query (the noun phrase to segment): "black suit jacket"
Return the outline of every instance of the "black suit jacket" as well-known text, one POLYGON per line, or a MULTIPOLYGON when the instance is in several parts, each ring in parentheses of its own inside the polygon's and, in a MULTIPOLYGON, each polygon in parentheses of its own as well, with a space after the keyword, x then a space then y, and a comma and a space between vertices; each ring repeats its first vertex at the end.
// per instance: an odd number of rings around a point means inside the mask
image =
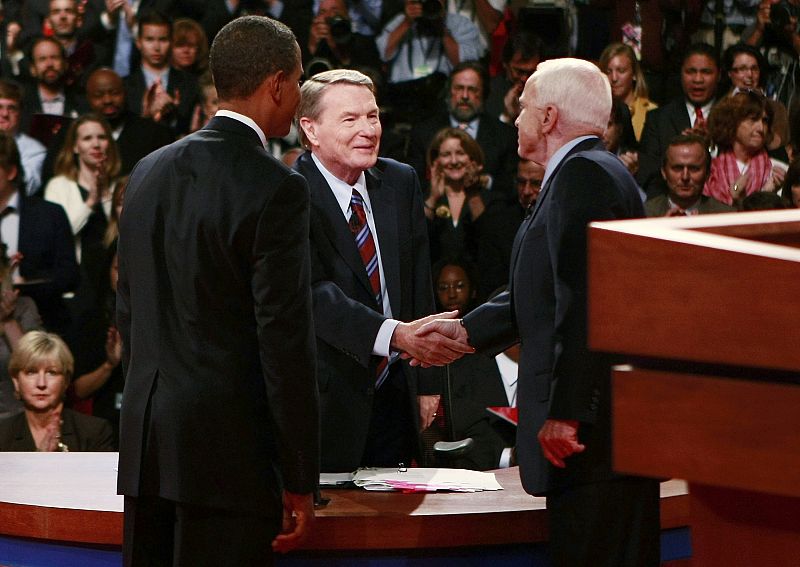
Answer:
MULTIPOLYGON (((87 415, 65 408, 62 412, 61 441, 67 446, 70 451, 92 452, 115 451, 112 427, 109 422, 103 419, 87 415)), ((27 423, 26 414, 22 413, 0 420, 0 451, 17 451, 32 452, 37 450, 35 443, 27 423)))
MULTIPOLYGON (((46 139, 39 137, 37 132, 31 132, 31 126, 33 115, 43 113, 41 100, 39 96, 37 84, 35 80, 32 82, 26 82, 24 86, 23 93, 22 111, 20 118, 20 131, 36 137, 45 145, 49 146, 51 139, 46 139)), ((68 88, 65 92, 64 116, 72 119, 87 111, 88 107, 84 99, 76 94, 68 88)), ((67 128, 65 124, 61 129, 67 128)), ((59 134, 57 130, 53 135, 59 134)))
POLYGON ((308 193, 307 182, 266 153, 254 130, 231 118, 216 117, 203 129, 142 159, 132 173, 120 226, 117 322, 123 339, 124 401, 121 414, 118 489, 123 495, 140 496, 143 471, 141 464, 148 429, 159 437, 147 454, 157 457, 160 495, 173 501, 262 514, 281 514, 281 488, 297 493, 311 493, 318 482, 318 415, 310 283, 308 193))
POLYGON ((645 216, 635 181, 617 157, 606 151, 599 139, 588 139, 578 144, 557 167, 539 195, 533 213, 520 226, 512 253, 510 290, 466 315, 464 319, 472 344, 480 350, 496 353, 517 341, 521 342, 518 390, 519 423, 517 442, 517 452, 524 488, 531 493, 542 493, 554 488, 611 478, 610 383, 610 360, 604 355, 589 351, 587 344, 587 253, 586 226, 591 221, 645 216), (556 469, 545 460, 537 440, 539 430, 547 418, 580 421, 579 437, 587 450, 569 457, 566 469, 556 469))
POLYGON ((649 198, 666 192, 666 186, 661 176, 660 171, 663 157, 670 141, 685 130, 691 127, 691 123, 684 96, 671 101, 665 105, 648 112, 642 133, 639 152, 639 162, 640 166, 636 178, 639 184, 645 191, 649 198))
POLYGON ((37 198, 24 197, 20 193, 20 217, 18 247, 23 257, 20 264, 20 275, 28 280, 44 280, 44 282, 21 287, 21 293, 30 297, 35 301, 46 328, 58 332, 64 332, 69 321, 69 316, 62 299, 62 294, 76 289, 80 279, 80 272, 75 255, 74 240, 68 219, 62 207, 56 204, 37 198))
MULTIPOLYGON (((169 124, 175 135, 179 136, 189 132, 192 114, 199 99, 199 90, 196 78, 189 73, 169 67, 167 92, 174 98, 179 91, 179 100, 178 105, 172 115, 164 123, 169 124)), ((136 115, 142 116, 142 100, 147 88, 143 71, 139 67, 132 70, 130 75, 124 79, 125 85, 127 108, 136 115)))
MULTIPOLYGON (((486 113, 481 113, 476 139, 484 153, 484 171, 493 177, 492 191, 504 193, 510 198, 516 198, 516 187, 513 182, 516 175, 517 164, 519 160, 516 128, 502 122, 486 113)), ((450 127, 449 115, 446 111, 414 126, 411 132, 407 158, 408 162, 416 171, 421 181, 426 186, 427 167, 426 158, 429 145, 436 133, 443 128, 450 127)))
MULTIPOLYGON (((311 220, 312 282, 318 353, 318 378, 321 402, 322 432, 322 469, 326 471, 352 471, 361 464, 370 421, 378 357, 371 354, 379 328, 386 319, 377 303, 352 234, 331 189, 307 152, 296 161, 295 169, 306 177, 311 189, 311 220)), ((382 262, 393 318, 402 321, 410 321, 434 312, 427 233, 421 194, 414 170, 406 165, 387 159, 379 159, 377 164, 366 172, 366 181, 375 221, 382 262)), ((409 383, 409 402, 413 407, 414 415, 419 416, 415 395, 440 393, 440 373, 436 371, 421 371, 399 361, 409 383)))

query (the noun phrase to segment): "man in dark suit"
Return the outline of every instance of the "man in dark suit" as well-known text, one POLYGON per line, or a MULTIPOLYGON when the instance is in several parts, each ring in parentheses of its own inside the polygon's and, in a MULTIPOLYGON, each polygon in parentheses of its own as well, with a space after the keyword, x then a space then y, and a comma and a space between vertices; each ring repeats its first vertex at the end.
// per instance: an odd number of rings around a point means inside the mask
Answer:
POLYGON ((516 197, 513 183, 518 157, 516 149, 517 132, 513 126, 502 122, 484 111, 484 101, 487 95, 488 85, 484 69, 480 64, 474 61, 467 61, 456 66, 450 76, 448 83, 447 110, 417 125, 412 129, 408 149, 408 163, 414 167, 426 187, 427 169, 426 158, 428 147, 435 134, 444 127, 455 127, 464 129, 477 141, 484 153, 484 172, 490 175, 492 179, 491 190, 504 193, 510 201, 516 197))
POLYGON ((63 334, 69 322, 69 315, 62 298, 63 294, 76 289, 80 276, 76 260, 71 229, 65 212, 61 206, 40 199, 28 197, 20 187, 22 181, 20 155, 11 133, 0 131, 0 170, 4 173, 0 183, 0 233, 10 258, 19 257, 18 273, 14 279, 20 286, 21 293, 33 299, 46 328, 63 334))
MULTIPOLYGON (((413 369, 397 357, 396 351, 421 354, 428 346, 413 335, 418 323, 405 323, 433 313, 434 308, 427 234, 421 194, 414 170, 393 160, 377 159, 381 128, 371 79, 354 70, 334 70, 318 74, 303 84, 298 112, 302 144, 311 151, 298 158, 294 168, 305 176, 311 188, 312 285, 317 339, 322 428, 322 470, 327 471, 351 471, 360 466, 397 466, 399 462, 408 464, 417 450, 417 428, 429 426, 439 401, 440 373, 413 369)), ((430 354, 442 364, 455 357, 447 348, 430 354)))
POLYGON ((319 477, 319 428, 310 283, 308 187, 306 181, 271 157, 265 150, 266 137, 287 134, 299 97, 300 53, 292 32, 285 26, 268 18, 252 16, 235 20, 220 31, 211 50, 210 64, 220 99, 220 110, 205 128, 141 160, 132 173, 120 226, 117 322, 123 341, 123 367, 126 378, 120 428, 119 492, 126 496, 123 553, 126 565, 272 565, 272 550, 285 551, 298 545, 313 520, 312 494, 319 477))
POLYGON ((546 166, 543 186, 531 215, 522 223, 514 244, 509 290, 465 316, 462 321, 435 321, 418 332, 436 331, 473 345, 480 351, 496 352, 519 340, 521 344, 518 391, 519 423, 516 449, 523 484, 528 493, 548 495, 551 556, 556 566, 655 566, 659 564, 659 486, 655 480, 620 475, 612 472, 611 441, 610 356, 587 349, 587 225, 590 221, 637 217, 644 214, 636 183, 619 159, 605 150, 600 138, 606 127, 611 107, 611 92, 607 77, 589 62, 575 59, 556 59, 541 63, 524 88, 518 121, 520 156, 546 166))
POLYGON ((668 145, 675 136, 684 133, 693 133, 707 137, 706 123, 714 103, 720 76, 719 60, 712 46, 701 43, 690 46, 684 56, 681 71, 681 85, 684 95, 663 106, 648 112, 642 134, 639 155, 639 170, 636 176, 640 185, 650 197, 666 193, 666 187, 660 174, 661 164, 668 145))
POLYGON ((132 71, 125 81, 128 108, 136 114, 169 126, 178 137, 189 132, 192 114, 199 99, 199 90, 196 78, 187 72, 172 67, 169 62, 172 37, 172 25, 167 16, 152 9, 139 17, 136 45, 141 54, 141 65, 132 71))

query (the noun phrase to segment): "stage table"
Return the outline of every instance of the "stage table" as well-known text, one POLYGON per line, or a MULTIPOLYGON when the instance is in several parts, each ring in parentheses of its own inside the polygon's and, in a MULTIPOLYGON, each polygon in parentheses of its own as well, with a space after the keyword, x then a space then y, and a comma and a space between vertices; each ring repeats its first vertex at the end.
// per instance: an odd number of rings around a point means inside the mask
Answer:
MULTIPOLYGON (((495 565, 499 559, 506 565, 546 565, 547 537, 545 499, 528 496, 521 487, 517 468, 494 471, 504 490, 496 492, 411 494, 368 492, 362 489, 328 489, 321 492, 331 502, 318 511, 314 532, 302 549, 282 559, 278 565, 377 565, 381 559, 405 558, 403 565, 427 565, 432 556, 439 561, 469 557, 472 565, 495 565)), ((117 453, 0 453, 0 565, 32 567, 120 566, 123 498, 115 494, 117 453)), ((662 528, 667 535, 678 532, 685 541, 689 517, 685 482, 674 480, 662 484, 662 528)), ((676 558, 688 552, 684 541, 666 558, 676 558)))

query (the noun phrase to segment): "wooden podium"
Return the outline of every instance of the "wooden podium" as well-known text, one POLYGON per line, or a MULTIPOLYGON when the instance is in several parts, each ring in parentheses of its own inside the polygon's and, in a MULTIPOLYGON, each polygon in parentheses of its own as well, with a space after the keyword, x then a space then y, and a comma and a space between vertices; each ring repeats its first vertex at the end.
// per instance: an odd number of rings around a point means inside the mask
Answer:
POLYGON ((650 476, 683 478, 689 481, 694 566, 800 566, 800 210, 595 223, 589 230, 589 342, 592 349, 625 355, 633 364, 616 368, 613 378, 614 461, 616 470, 650 476))

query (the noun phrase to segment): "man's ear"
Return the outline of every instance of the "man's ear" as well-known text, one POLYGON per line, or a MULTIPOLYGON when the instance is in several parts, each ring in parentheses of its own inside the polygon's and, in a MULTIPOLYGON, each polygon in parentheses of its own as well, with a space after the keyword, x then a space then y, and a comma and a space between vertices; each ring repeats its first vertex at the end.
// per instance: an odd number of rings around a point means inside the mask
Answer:
POLYGON ((544 116, 542 124, 542 133, 548 133, 552 131, 555 127, 557 123, 558 119, 558 108, 553 105, 547 105, 544 109, 544 116))
POLYGON ((284 85, 287 77, 284 71, 279 70, 268 78, 270 86, 270 91, 276 103, 280 102, 283 92, 284 85))
POLYGON ((314 121, 307 117, 300 117, 298 122, 310 144, 313 146, 319 145, 318 137, 316 131, 316 125, 314 121))
POLYGON ((6 177, 8 181, 13 181, 17 176, 18 171, 16 166, 11 166, 8 170, 6 174, 6 177))

